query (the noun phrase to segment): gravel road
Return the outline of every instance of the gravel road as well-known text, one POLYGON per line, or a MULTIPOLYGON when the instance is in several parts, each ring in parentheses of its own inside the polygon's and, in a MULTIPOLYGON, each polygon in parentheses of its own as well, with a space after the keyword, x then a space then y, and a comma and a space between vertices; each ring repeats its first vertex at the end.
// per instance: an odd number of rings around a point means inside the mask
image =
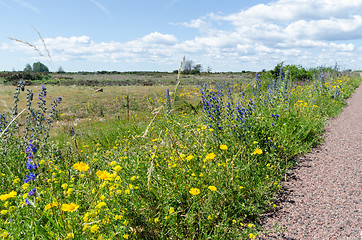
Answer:
POLYGON ((276 211, 267 215, 263 221, 264 228, 275 232, 258 237, 261 239, 332 239, 345 240, 349 239, 358 240, 362 239, 362 153, 362 87, 361 85, 347 102, 348 104, 340 115, 333 119, 329 120, 326 130, 324 143, 313 151, 300 158, 298 166, 289 172, 289 179, 283 184, 284 192, 281 196, 280 202, 276 211), (280 228, 276 233, 275 228, 275 223, 280 228))

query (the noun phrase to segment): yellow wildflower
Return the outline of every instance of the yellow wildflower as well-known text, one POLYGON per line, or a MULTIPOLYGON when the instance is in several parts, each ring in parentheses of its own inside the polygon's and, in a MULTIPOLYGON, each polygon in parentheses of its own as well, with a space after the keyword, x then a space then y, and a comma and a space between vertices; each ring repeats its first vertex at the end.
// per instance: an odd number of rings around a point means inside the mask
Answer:
POLYGON ((112 175, 105 170, 103 171, 99 170, 96 172, 96 176, 97 175, 99 179, 107 180, 111 180, 112 176, 112 175))
POLYGON ((24 183, 22 186, 22 189, 25 190, 29 187, 29 184, 28 183, 24 183))
POLYGON ((214 186, 210 186, 207 188, 211 191, 217 191, 217 188, 214 186))
POLYGON ((205 159, 208 160, 212 160, 216 157, 215 153, 209 153, 206 157, 205 159))
POLYGON ((197 195, 200 194, 200 189, 196 188, 191 188, 189 191, 189 193, 193 195, 197 195))
POLYGON ((255 225, 250 223, 246 226, 249 228, 253 228, 255 225))
POLYGON ((191 161, 194 157, 191 153, 190 155, 186 157, 187 162, 188 161, 191 161))
POLYGON ((220 149, 223 150, 227 150, 228 148, 226 145, 222 144, 221 146, 220 144, 220 149))
POLYGON ((169 210, 169 214, 171 214, 175 212, 174 206, 173 208, 172 206, 169 210))
POLYGON ((71 204, 63 204, 61 208, 62 212, 63 211, 73 212, 76 211, 79 207, 80 206, 74 203, 69 203, 71 204))
POLYGON ((82 231, 85 231, 88 227, 89 229, 89 225, 88 224, 84 225, 84 227, 82 229, 82 231))
POLYGON ((13 180, 13 184, 19 183, 21 181, 19 180, 21 179, 17 178, 13 180))
POLYGON ((73 188, 69 188, 67 191, 67 194, 70 195, 74 192, 74 189, 73 188))
POLYGON ((68 233, 66 239, 74 239, 74 233, 68 233))
POLYGON ((263 153, 262 149, 258 148, 256 148, 252 154, 252 155, 259 154, 259 155, 263 153))
POLYGON ((108 205, 104 202, 101 202, 97 204, 95 208, 98 208, 99 209, 105 206, 106 206, 108 205))
POLYGON ((122 170, 122 167, 119 165, 117 165, 113 167, 113 170, 116 172, 118 172, 122 170))
POLYGON ((99 226, 96 224, 94 225, 90 228, 90 230, 93 234, 94 233, 98 231, 99 230, 99 226))
POLYGON ((82 161, 77 163, 76 162, 73 166, 73 168, 75 168, 77 170, 83 172, 81 171, 86 171, 90 169, 88 168, 90 168, 88 164, 87 164, 82 161))
POLYGON ((256 233, 254 234, 255 233, 250 233, 249 235, 249 239, 256 239, 257 234, 256 233))
POLYGON ((17 192, 13 191, 9 192, 11 193, 0 195, 0 200, 4 201, 10 198, 13 198, 17 196, 17 192))

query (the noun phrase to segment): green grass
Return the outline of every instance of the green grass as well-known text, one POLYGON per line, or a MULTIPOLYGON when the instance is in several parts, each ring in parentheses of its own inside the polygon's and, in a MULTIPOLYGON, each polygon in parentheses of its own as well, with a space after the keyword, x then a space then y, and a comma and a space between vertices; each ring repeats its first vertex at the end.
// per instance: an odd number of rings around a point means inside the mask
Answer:
POLYGON ((239 85, 209 86, 201 97, 199 89, 187 87, 177 90, 176 102, 171 102, 172 110, 168 114, 165 105, 165 87, 149 87, 145 97, 142 87, 124 88, 122 93, 119 88, 106 87, 104 93, 95 93, 88 87, 47 87, 50 97, 64 95, 64 105, 59 106, 58 126, 47 144, 43 147, 41 128, 33 122, 35 130, 24 139, 21 132, 1 138, 2 148, 0 203, 0 235, 12 239, 135 239, 247 239, 256 237, 261 228, 259 224, 261 214, 275 209, 274 199, 287 170, 293 165, 293 157, 306 152, 322 140, 323 128, 327 119, 337 115, 345 104, 344 98, 348 97, 360 83, 360 78, 345 76, 338 78, 327 79, 326 83, 318 80, 302 86, 286 86, 284 82, 279 82, 275 88, 267 90, 268 80, 263 79, 260 86, 256 83, 239 85), (27 157, 26 148, 30 138, 34 139, 34 145, 39 149, 34 155, 34 162, 38 163, 37 178, 27 185, 22 181, 29 172, 25 165, 27 157), (124 97, 126 93, 134 97, 130 117, 126 115, 124 97), (202 110, 201 100, 213 102, 209 113, 202 110), (244 108, 249 110, 241 120, 236 113, 244 108), (92 120, 74 121, 79 115, 92 120), (37 191, 34 196, 29 196, 29 192, 36 187, 37 191), (104 117, 98 116, 103 106, 104 117), (74 126, 74 134, 70 133, 70 126, 74 126), (74 164, 84 162, 83 168, 74 164), (31 204, 23 204, 26 198, 31 204))

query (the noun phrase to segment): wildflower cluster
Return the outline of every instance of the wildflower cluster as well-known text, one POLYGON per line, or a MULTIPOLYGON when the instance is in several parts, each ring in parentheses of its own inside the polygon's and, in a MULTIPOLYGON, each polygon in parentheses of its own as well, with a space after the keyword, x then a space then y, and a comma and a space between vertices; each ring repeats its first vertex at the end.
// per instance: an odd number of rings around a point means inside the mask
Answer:
MULTIPOLYGON (((342 101, 333 96, 340 88, 339 98, 343 99, 354 87, 348 87, 352 79, 325 80, 325 91, 320 90, 321 85, 314 88, 313 83, 292 85, 287 73, 273 82, 258 75, 255 84, 248 85, 241 82, 239 87, 218 86, 214 88, 203 86, 199 95, 182 93, 184 97, 194 97, 194 102, 202 102, 203 114, 189 114, 177 108, 173 108, 172 117, 155 116, 151 122, 136 118, 123 122, 120 118, 77 127, 77 134, 73 131, 72 135, 56 141, 47 141, 48 126, 57 115, 56 107, 62 101, 60 97, 53 102, 48 110, 44 99, 48 95, 46 86, 41 88, 36 109, 31 108, 33 93, 29 90, 27 96, 27 123, 23 124, 25 132, 21 138, 10 135, 5 136, 10 142, 2 141, 0 154, 3 166, 0 170, 1 185, 0 190, 0 236, 15 239, 47 238, 52 239, 189 239, 193 238, 238 239, 256 239, 261 228, 258 224, 260 215, 267 210, 272 212, 277 207, 273 197, 281 188, 281 182, 293 156, 304 152, 317 141, 325 119, 343 106, 342 101)), ((0 115, 1 131, 9 125, 5 116, 0 115)), ((167 91, 166 99, 152 103, 167 107, 167 91)), ((160 95, 165 96, 163 88, 160 95)), ((22 92, 19 84, 18 93, 22 92)))

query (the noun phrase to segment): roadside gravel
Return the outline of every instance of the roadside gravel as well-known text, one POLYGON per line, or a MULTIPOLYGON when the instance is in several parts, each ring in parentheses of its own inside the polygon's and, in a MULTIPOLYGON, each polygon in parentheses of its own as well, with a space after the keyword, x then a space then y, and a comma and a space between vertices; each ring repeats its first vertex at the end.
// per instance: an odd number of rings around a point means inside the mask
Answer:
POLYGON ((273 232, 265 234, 258 239, 334 239, 343 240, 351 239, 355 240, 362 239, 362 112, 362 87, 361 85, 347 101, 347 105, 339 116, 333 119, 329 120, 326 130, 324 143, 313 151, 299 158, 299 164, 288 173, 288 179, 283 185, 284 191, 281 195, 277 210, 265 216, 263 223, 264 228, 273 232), (280 230, 275 231, 275 223, 280 230))

